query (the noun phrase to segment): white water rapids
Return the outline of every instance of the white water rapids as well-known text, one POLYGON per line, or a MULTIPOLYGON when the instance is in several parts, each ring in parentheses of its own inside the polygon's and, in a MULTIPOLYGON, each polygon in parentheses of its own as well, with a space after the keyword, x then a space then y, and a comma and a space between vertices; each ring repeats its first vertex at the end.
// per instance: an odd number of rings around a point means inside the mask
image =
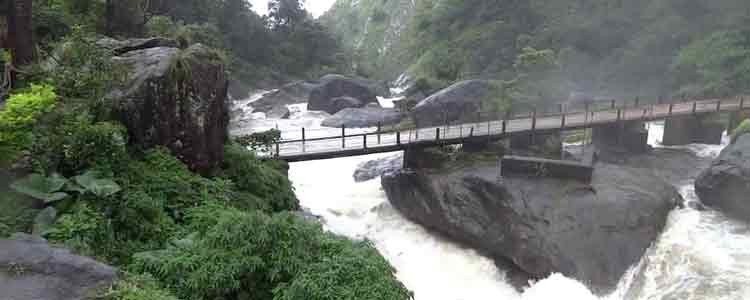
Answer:
MULTIPOLYGON (((689 207, 673 211, 662 235, 647 252, 641 262, 623 277, 616 291, 605 297, 594 296, 583 284, 559 274, 554 274, 547 278, 534 283, 520 294, 505 279, 505 271, 497 268, 491 259, 481 256, 477 252, 434 235, 400 215, 389 203, 378 179, 356 184, 352 176, 357 164, 393 154, 375 155, 296 163, 291 164, 290 176, 302 205, 314 214, 321 216, 327 230, 355 239, 366 238, 373 241, 380 252, 398 271, 396 275, 415 295, 415 300, 454 300, 521 299, 527 300, 568 299, 647 300, 750 299, 750 226, 736 223, 711 210, 700 211, 689 207)), ((305 105, 291 106, 292 116, 289 120, 267 119, 261 114, 247 114, 234 122, 233 133, 245 133, 277 127, 282 130, 296 130, 301 127, 322 130, 319 123, 327 116, 323 113, 306 112, 305 105)), ((692 145, 686 147, 698 156, 715 157, 724 146, 692 145)), ((690 181, 674 183, 687 201, 697 201, 690 181)), ((657 147, 663 128, 660 124, 650 124, 650 142, 657 147)), ((335 128, 329 134, 341 134, 335 128)), ((239 103, 244 107, 250 100, 239 103)))

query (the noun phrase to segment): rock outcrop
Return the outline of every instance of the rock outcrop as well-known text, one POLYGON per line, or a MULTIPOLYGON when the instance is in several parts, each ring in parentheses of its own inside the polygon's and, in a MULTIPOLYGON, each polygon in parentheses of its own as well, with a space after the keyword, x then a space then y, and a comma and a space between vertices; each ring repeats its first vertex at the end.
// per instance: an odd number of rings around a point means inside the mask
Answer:
POLYGON ((249 104, 255 112, 266 112, 277 106, 304 103, 308 101, 310 92, 321 84, 319 81, 297 81, 285 85, 278 89, 265 94, 259 99, 249 104))
POLYGON ((328 127, 339 127, 344 126, 347 128, 354 128, 375 127, 379 124, 383 126, 397 124, 404 118, 404 114, 392 109, 376 108, 367 107, 363 108, 346 108, 340 111, 323 121, 321 125, 328 127))
POLYGON ((695 182, 695 190, 702 203, 715 208, 734 218, 745 221, 750 222, 750 134, 743 134, 734 143, 726 147, 708 169, 701 173, 695 182))
POLYGON ((218 53, 198 43, 184 50, 172 47, 162 47, 148 48, 125 52, 113 58, 116 63, 126 66, 130 71, 129 79, 126 84, 110 93, 109 97, 114 103, 114 114, 128 129, 131 143, 143 148, 147 148, 159 145, 167 147, 193 170, 206 174, 211 172, 222 159, 224 145, 228 136, 229 108, 227 94, 228 81, 223 63, 218 53))
POLYGON ((469 80, 457 83, 437 92, 421 101, 412 109, 412 115, 418 127, 436 126, 459 121, 477 121, 477 113, 481 111, 481 102, 491 96, 494 89, 491 81, 479 80, 469 80))
POLYGON ((377 103, 377 98, 376 94, 368 85, 364 84, 358 80, 338 75, 327 75, 321 85, 311 91, 308 103, 308 110, 315 111, 324 111, 330 114, 334 114, 345 108, 356 108, 363 107, 370 103, 377 103))
POLYGON ((365 162, 358 165, 353 175, 355 182, 365 182, 379 177, 385 174, 400 170, 403 164, 403 155, 399 154, 365 162))
POLYGON ((287 106, 283 105, 279 105, 270 110, 270 111, 266 112, 266 118, 283 119, 287 119, 291 116, 291 112, 287 106))
POLYGON ((505 176, 500 179, 496 161, 484 163, 480 161, 469 165, 461 164, 440 169, 407 169, 384 175, 381 181, 392 205, 411 220, 479 250, 505 265, 509 262, 533 278, 541 278, 555 272, 580 280, 596 291, 602 293, 612 289, 630 266, 637 262, 663 229, 669 213, 682 199, 675 188, 646 170, 598 163, 591 185, 565 179, 505 176))
POLYGON ((13 239, 5 240, 0 240, 0 298, 11 300, 68 300, 93 299, 97 291, 108 288, 118 277, 116 269, 98 262, 92 259, 71 254, 68 250, 52 247, 43 239, 23 234, 17 234, 13 239))

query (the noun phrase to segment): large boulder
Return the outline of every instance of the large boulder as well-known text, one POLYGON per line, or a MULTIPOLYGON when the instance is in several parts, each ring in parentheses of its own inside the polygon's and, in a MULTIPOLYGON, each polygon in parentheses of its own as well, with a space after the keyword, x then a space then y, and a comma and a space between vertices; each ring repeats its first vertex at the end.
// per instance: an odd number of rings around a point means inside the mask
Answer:
POLYGON ((278 89, 269 92, 265 94, 259 99, 249 104, 255 112, 266 112, 280 105, 286 105, 303 103, 307 102, 311 91, 321 85, 319 81, 297 81, 285 85, 278 89))
POLYGON ((396 110, 392 109, 367 107, 363 108, 346 108, 340 111, 323 121, 321 125, 328 127, 339 127, 344 126, 348 128, 355 128, 374 127, 379 125, 390 125, 397 124, 403 119, 404 115, 396 110))
POLYGON ((500 179, 497 162, 462 163, 439 169, 405 169, 382 176, 382 184, 392 205, 408 218, 422 225, 479 250, 505 265, 509 263, 526 273, 532 278, 543 278, 555 272, 580 280, 599 294, 612 290, 628 269, 639 260, 664 227, 669 213, 682 199, 675 188, 647 170, 606 164, 598 164, 590 184, 568 179, 520 176, 504 176, 500 179))
POLYGON ((421 101, 412 109, 412 116, 419 127, 437 126, 458 121, 476 121, 478 113, 481 111, 482 102, 492 96, 494 90, 493 85, 490 81, 482 80, 469 80, 457 83, 435 93, 421 101))
POLYGON ((403 155, 399 154, 361 163, 357 167, 353 175, 355 182, 365 182, 379 177, 385 174, 400 170, 403 165, 403 155))
POLYGON ((741 220, 750 222, 750 177, 750 134, 744 134, 737 139, 734 143, 726 147, 708 169, 701 173, 695 182, 695 190, 702 203, 716 208, 722 211, 729 216, 741 220))
POLYGON ((223 147, 228 137, 229 107, 227 95, 228 82, 224 65, 218 53, 207 47, 197 44, 183 50, 171 47, 160 47, 143 49, 127 52, 113 58, 118 64, 126 66, 130 70, 129 79, 125 84, 108 95, 114 103, 114 114, 128 129, 131 143, 143 148, 148 148, 159 145, 167 147, 193 170, 206 174, 215 169, 223 157, 223 147))
POLYGON ((162 47, 173 48, 178 48, 179 44, 177 40, 160 37, 151 37, 149 38, 145 38, 122 40, 118 40, 110 38, 104 38, 97 41, 97 45, 111 50, 116 55, 121 55, 128 52, 145 49, 162 47))
POLYGON ((65 249, 52 247, 43 239, 23 234, 18 234, 12 239, 0 240, 0 298, 11 300, 68 300, 91 299, 99 291, 107 288, 118 278, 116 269, 96 261, 90 258, 74 255, 65 249))
POLYGON ((363 107, 370 103, 377 103, 377 98, 376 94, 369 86, 362 83, 358 80, 339 75, 326 75, 325 80, 321 80, 322 84, 311 91, 308 103, 308 110, 319 111, 324 111, 330 114, 334 114, 345 108, 350 108, 363 107))

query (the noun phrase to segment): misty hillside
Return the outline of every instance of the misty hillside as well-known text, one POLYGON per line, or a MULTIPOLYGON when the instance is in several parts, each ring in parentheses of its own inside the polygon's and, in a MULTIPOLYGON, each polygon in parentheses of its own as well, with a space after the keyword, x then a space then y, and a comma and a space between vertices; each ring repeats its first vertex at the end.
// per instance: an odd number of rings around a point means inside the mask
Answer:
POLYGON ((466 78, 482 78, 501 79, 512 85, 525 85, 527 96, 541 94, 545 97, 566 97, 574 92, 600 97, 634 97, 705 96, 747 93, 750 67, 750 22, 750 2, 742 0, 703 1, 699 0, 559 0, 553 1, 531 0, 339 0, 331 11, 322 17, 322 22, 341 38, 354 55, 358 73, 393 80, 403 71, 433 88, 466 78))

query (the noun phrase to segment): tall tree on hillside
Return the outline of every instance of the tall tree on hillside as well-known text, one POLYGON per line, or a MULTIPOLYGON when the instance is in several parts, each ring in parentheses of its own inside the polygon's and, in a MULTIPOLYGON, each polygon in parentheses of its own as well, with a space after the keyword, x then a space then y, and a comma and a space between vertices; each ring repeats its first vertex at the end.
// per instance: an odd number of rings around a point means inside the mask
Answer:
POLYGON ((271 19, 271 24, 274 29, 279 29, 288 31, 292 31, 296 26, 299 23, 306 17, 306 12, 303 7, 304 1, 296 0, 271 0, 268 5, 269 11, 269 16, 271 19))
MULTIPOLYGON (((32 34, 32 0, 7 0, 8 22, 8 45, 12 55, 12 65, 16 67, 22 67, 32 62, 35 55, 35 49, 32 34)), ((11 82, 15 83, 15 74, 11 71, 11 82)))

